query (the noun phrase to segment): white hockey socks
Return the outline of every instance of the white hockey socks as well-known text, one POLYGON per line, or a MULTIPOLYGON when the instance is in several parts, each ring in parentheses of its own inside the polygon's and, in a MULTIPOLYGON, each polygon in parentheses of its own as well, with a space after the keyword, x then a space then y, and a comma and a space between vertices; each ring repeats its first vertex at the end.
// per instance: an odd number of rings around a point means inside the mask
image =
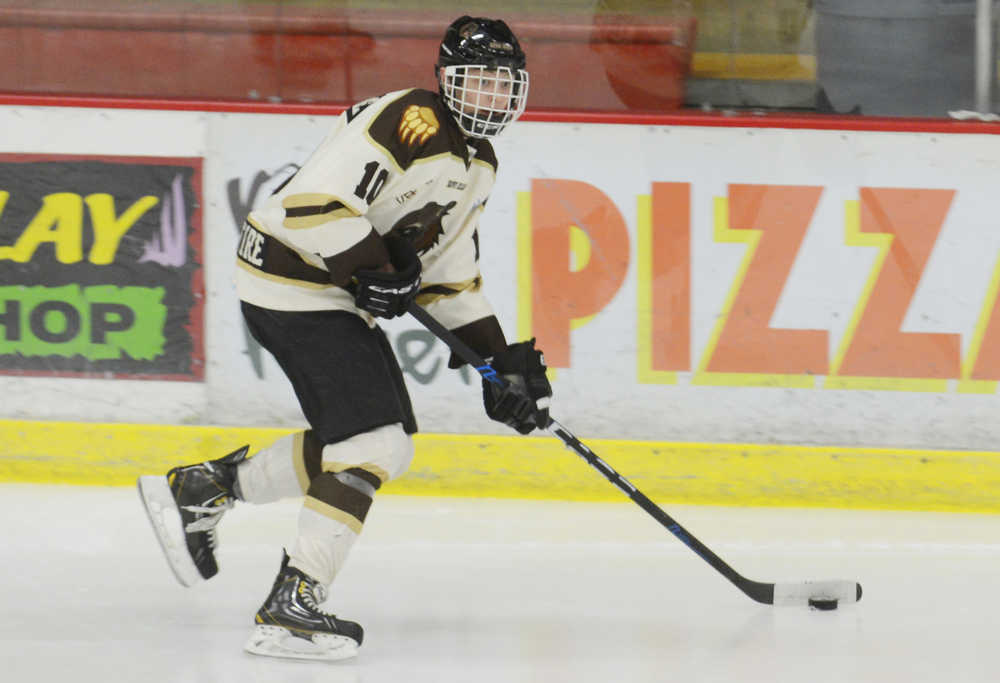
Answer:
POLYGON ((264 504, 290 497, 301 497, 308 490, 309 480, 305 470, 303 450, 304 432, 299 432, 281 438, 270 446, 258 452, 239 466, 238 470, 239 490, 244 501, 256 504, 264 504))

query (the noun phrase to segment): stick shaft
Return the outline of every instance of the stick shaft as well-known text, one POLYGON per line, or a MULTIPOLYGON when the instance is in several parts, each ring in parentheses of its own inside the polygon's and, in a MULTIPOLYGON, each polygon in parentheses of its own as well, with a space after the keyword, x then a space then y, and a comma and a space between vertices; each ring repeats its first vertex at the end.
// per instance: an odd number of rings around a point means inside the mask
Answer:
MULTIPOLYGON (((587 462, 699 556, 755 601, 773 605, 774 595, 774 584, 753 581, 742 576, 626 479, 597 455, 568 430, 553 418, 545 428, 587 462)), ((490 365, 483 358, 421 307, 413 303, 408 310, 415 318, 466 362, 473 366, 485 380, 497 383, 504 383, 504 379, 498 376, 490 365)))
POLYGON ((551 420, 548 431, 557 437, 569 448, 573 450, 621 490, 634 502, 662 525, 700 557, 751 598, 759 602, 772 604, 774 596, 774 584, 763 583, 750 580, 740 574, 666 512, 597 455, 557 421, 551 420))
POLYGON ((411 303, 408 311, 419 322, 443 342, 463 360, 473 366, 483 378, 495 383, 504 384, 505 382, 481 356, 436 319, 424 309, 415 303, 411 303))

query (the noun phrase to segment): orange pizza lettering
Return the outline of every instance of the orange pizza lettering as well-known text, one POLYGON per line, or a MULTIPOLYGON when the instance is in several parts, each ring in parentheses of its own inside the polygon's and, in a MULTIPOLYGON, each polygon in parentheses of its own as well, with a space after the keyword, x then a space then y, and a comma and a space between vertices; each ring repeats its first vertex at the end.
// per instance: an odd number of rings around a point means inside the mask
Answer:
POLYGON ((842 376, 945 379, 956 378, 960 375, 960 334, 901 332, 903 321, 955 194, 954 190, 886 188, 860 188, 860 230, 864 233, 876 233, 892 235, 891 244, 839 370, 842 376))
POLYGON ((825 375, 828 368, 828 332, 824 330, 774 329, 769 323, 802 241, 807 231, 822 191, 821 187, 803 186, 729 185, 729 226, 731 230, 757 230, 761 234, 741 287, 734 299, 714 353, 706 368, 710 372, 825 375))
POLYGON ((552 367, 570 367, 570 333, 573 320, 595 315, 609 303, 623 283, 628 269, 630 244, 628 231, 623 217, 614 202, 595 186, 580 181, 557 179, 532 179, 531 185, 532 265, 532 333, 538 338, 538 346, 545 351, 547 364, 552 367), (571 266, 571 234, 575 227, 585 235, 593 255, 585 266, 575 271, 571 266))
POLYGON ((650 275, 651 279, 651 369, 658 371, 686 371, 690 369, 691 264, 690 259, 690 183, 655 182, 652 186, 650 275))

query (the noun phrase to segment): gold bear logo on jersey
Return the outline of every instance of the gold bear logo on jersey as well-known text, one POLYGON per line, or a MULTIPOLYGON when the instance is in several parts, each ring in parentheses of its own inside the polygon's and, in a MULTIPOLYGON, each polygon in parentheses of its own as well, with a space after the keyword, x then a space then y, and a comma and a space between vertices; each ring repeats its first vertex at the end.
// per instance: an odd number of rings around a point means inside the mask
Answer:
POLYGON ((398 129, 398 134, 401 141, 410 145, 421 144, 440 130, 440 124, 435 114, 431 108, 414 105, 409 106, 405 111, 401 119, 398 129))

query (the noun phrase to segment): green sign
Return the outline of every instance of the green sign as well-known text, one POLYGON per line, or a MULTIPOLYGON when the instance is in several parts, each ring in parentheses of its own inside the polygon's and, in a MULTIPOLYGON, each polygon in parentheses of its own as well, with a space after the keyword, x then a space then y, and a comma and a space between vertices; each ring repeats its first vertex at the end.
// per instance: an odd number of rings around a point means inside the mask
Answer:
POLYGON ((203 324, 204 294, 201 252, 201 159, 185 159, 0 155, 0 373, 196 380, 204 377, 203 324))

